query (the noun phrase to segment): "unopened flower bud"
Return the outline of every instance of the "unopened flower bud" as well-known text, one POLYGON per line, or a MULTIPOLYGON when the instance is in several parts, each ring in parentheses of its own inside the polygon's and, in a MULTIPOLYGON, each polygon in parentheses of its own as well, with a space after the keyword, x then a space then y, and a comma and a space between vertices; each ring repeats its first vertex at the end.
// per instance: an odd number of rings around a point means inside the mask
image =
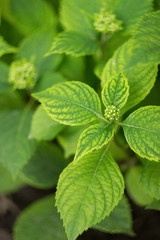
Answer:
POLYGON ((107 108, 105 110, 105 115, 104 113, 105 118, 112 122, 113 121, 120 119, 119 118, 119 112, 120 112, 118 108, 117 108, 113 105, 109 105, 111 106, 107 106, 107 108))
POLYGON ((106 11, 103 7, 100 12, 100 13, 97 14, 97 12, 94 16, 94 26, 97 31, 105 33, 110 33, 108 32, 112 33, 117 31, 122 30, 122 21, 116 19, 116 15, 111 12, 106 11))
POLYGON ((32 62, 29 62, 25 59, 18 61, 14 61, 11 65, 10 67, 9 80, 10 83, 13 84, 14 89, 23 89, 28 88, 32 89, 36 83, 37 75, 34 65, 33 66, 32 62))

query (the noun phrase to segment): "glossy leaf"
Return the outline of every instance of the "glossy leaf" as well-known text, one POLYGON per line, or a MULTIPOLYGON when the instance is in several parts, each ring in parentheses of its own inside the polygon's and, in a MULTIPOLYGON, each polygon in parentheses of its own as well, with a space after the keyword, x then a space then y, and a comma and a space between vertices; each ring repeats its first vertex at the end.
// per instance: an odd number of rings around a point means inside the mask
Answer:
POLYGON ((32 138, 34 138, 40 141, 41 140, 50 140, 54 139, 57 135, 64 127, 62 124, 60 124, 49 117, 46 112, 41 105, 36 109, 36 110, 33 116, 32 121, 31 129, 29 137, 32 138))
POLYGON ((67 235, 69 240, 75 240, 77 236, 90 227, 101 221, 106 216, 108 216, 113 209, 118 203, 122 196, 124 189, 124 184, 122 175, 116 163, 111 156, 107 151, 106 147, 99 150, 93 152, 86 155, 78 162, 76 164, 72 163, 64 170, 60 176, 57 189, 56 200, 56 204, 63 220, 67 235))
POLYGON ((113 105, 120 109, 126 104, 129 94, 129 90, 128 81, 123 74, 120 74, 111 79, 106 79, 106 83, 107 82, 104 87, 102 93, 102 98, 103 102, 106 107, 109 105, 113 105))
POLYGON ((39 188, 49 188, 53 187, 57 184, 58 178, 60 174, 66 165, 66 161, 64 159, 63 154, 60 148, 59 148, 55 145, 51 144, 41 143, 38 148, 36 152, 25 167, 23 168, 22 172, 22 176, 25 182, 32 186, 39 188))
POLYGON ((139 109, 132 113, 122 124, 124 131, 125 136, 128 143, 132 150, 139 154, 142 158, 146 158, 150 160, 159 161, 160 159, 160 150, 159 146, 160 140, 160 107, 156 106, 148 106, 139 109))
MULTIPOLYGON (((92 18, 94 14, 94 13, 99 12, 103 5, 103 0, 94 0, 86 2, 86 0, 81 0, 77 1, 73 0, 62 0, 61 3, 61 8, 60 15, 61 21, 66 30, 79 32, 86 35, 94 37, 95 36, 94 32, 90 27, 90 26, 87 21, 86 16, 86 14, 91 16, 92 18)), ((93 18, 92 21, 93 23, 93 18)))
POLYGON ((32 95, 39 100, 42 104, 47 113, 52 119, 64 124, 69 125, 80 125, 88 123, 99 118, 104 118, 101 114, 101 104, 98 96, 96 92, 92 88, 85 84, 80 82, 76 82, 72 81, 73 82, 67 82, 56 85, 44 91, 36 93, 32 95))
MULTIPOLYGON (((114 75, 121 71, 123 71, 123 72, 128 80, 129 88, 129 96, 126 105, 123 107, 122 112, 124 112, 136 105, 141 101, 147 96, 154 85, 156 79, 158 68, 156 67, 158 66, 153 63, 146 64, 142 63, 137 63, 135 66, 133 65, 125 69, 125 64, 123 68, 123 60, 117 60, 118 62, 117 61, 116 63, 114 59, 110 59, 112 60, 109 60, 104 70, 103 75, 103 79, 102 84, 104 85, 106 81, 104 80, 114 77, 114 75)), ((123 53, 121 53, 121 49, 125 54, 126 52, 125 48, 120 48, 118 53, 116 57, 117 59, 122 57, 123 53)), ((128 51, 130 51, 129 48, 128 51)))
POLYGON ((91 126, 82 132, 79 139, 75 156, 74 161, 74 162, 79 161, 82 157, 88 153, 93 151, 94 150, 99 149, 105 145, 110 141, 113 136, 114 132, 114 127, 113 125, 109 123, 107 124, 100 123, 91 126))
POLYGON ((28 138, 30 127, 31 122, 32 112, 31 112, 27 110, 22 111, 14 110, 13 111, 9 111, 1 113, 0 116, 0 160, 4 165, 6 168, 10 170, 14 178, 15 178, 24 165, 28 162, 32 155, 34 151, 36 146, 36 142, 33 140, 29 140, 28 138))
POLYGON ((148 193, 150 196, 158 200, 160 199, 160 163, 152 162, 146 162, 145 167, 144 165, 143 170, 141 174, 141 182, 144 188, 148 193))
POLYGON ((157 71, 157 63, 160 62, 160 54, 159 56, 160 47, 158 39, 160 38, 159 26, 158 23, 160 20, 160 11, 148 14, 143 17, 138 26, 133 37, 119 48, 114 54, 112 58, 108 61, 104 69, 102 80, 102 85, 104 85, 107 79, 111 78, 116 74, 123 72, 127 79, 130 87, 130 95, 126 105, 123 110, 124 112, 134 106, 141 101, 148 95, 154 84, 156 79, 157 71))
POLYGON ((95 226, 94 227, 95 229, 109 233, 123 233, 132 236, 134 235, 134 233, 132 229, 132 220, 131 209, 129 205, 129 203, 126 197, 124 195, 121 200, 120 200, 118 204, 113 210, 110 215, 103 220, 95 226))
POLYGON ((43 198, 35 202, 23 211, 20 216, 16 222, 14 226, 14 239, 17 240, 32 240, 30 239, 39 240, 54 240, 52 239, 59 240, 67 240, 67 239, 62 223, 55 207, 54 206, 54 196, 48 196, 45 198, 43 198))
POLYGON ((97 42, 82 34, 75 32, 62 32, 56 37, 49 52, 48 51, 47 55, 60 53, 70 54, 74 56, 81 56, 90 55, 94 53, 95 53, 98 48, 98 46, 97 42))

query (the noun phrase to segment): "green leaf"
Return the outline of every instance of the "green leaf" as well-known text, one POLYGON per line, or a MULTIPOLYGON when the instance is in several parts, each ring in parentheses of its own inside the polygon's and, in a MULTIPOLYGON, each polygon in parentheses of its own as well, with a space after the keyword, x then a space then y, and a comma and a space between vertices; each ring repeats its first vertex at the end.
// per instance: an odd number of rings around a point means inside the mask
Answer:
MULTIPOLYGON (((60 7, 61 7, 60 15, 61 21, 66 30, 73 31, 77 32, 77 31, 83 34, 85 34, 89 36, 93 36, 95 35, 93 30, 90 27, 86 19, 86 14, 89 15, 93 16, 95 14, 93 13, 99 12, 101 8, 103 5, 103 0, 92 0, 92 2, 86 2, 86 0, 77 0, 79 1, 71 0, 62 0, 61 3, 60 7)), ((95 19, 91 20, 94 21, 94 20, 95 19)))
POLYGON ((16 52, 16 48, 10 45, 4 40, 2 36, 0 36, 0 57, 4 55, 5 54, 11 53, 15 53, 16 52))
POLYGON ((35 138, 35 139, 40 141, 41 140, 50 140, 54 139, 57 135, 64 127, 64 126, 55 121, 48 116, 46 112, 41 105, 40 105, 35 112, 33 116, 32 122, 31 129, 29 137, 31 138, 35 138))
POLYGON ((152 62, 159 63, 160 61, 160 52, 159 54, 160 48, 160 31, 159 27, 160 15, 160 11, 156 11, 149 14, 147 14, 142 18, 137 27, 135 35, 134 35, 132 40, 135 45, 133 51, 133 57, 134 58, 130 59, 130 64, 133 64, 139 60, 140 55, 142 63, 143 62, 152 62), (137 55, 138 53, 139 55, 138 57, 137 55))
POLYGON ((105 85, 102 91, 102 98, 103 102, 106 107, 109 105, 113 105, 120 109, 126 104, 129 94, 129 90, 128 81, 124 76, 123 74, 120 74, 116 76, 108 81, 106 80, 107 83, 105 85))
POLYGON ((24 0, 10 0, 10 5, 11 15, 14 19, 13 24, 14 22, 14 25, 22 34, 27 35, 35 32, 41 29, 45 29, 51 26, 54 30, 55 29, 56 23, 56 19, 54 15, 53 9, 51 7, 46 1, 42 0, 37 0, 31 1, 33 0, 28 0, 27 2, 24 0))
POLYGON ((112 124, 108 123, 100 123, 91 126, 82 132, 79 139, 75 156, 74 161, 75 162, 79 161, 82 157, 88 153, 93 151, 99 149, 105 145, 110 141, 113 136, 114 132, 114 127, 112 124))
POLYGON ((131 199, 137 204, 141 206, 144 206, 148 204, 153 200, 150 196, 145 190, 142 185, 140 181, 140 179, 142 168, 141 166, 135 166, 133 167, 127 171, 125 178, 125 180, 127 191, 131 199))
POLYGON ((0 108, 1 112, 3 109, 3 111, 19 109, 24 109, 25 105, 24 99, 22 97, 18 91, 14 91, 11 89, 8 90, 0 94, 0 108))
POLYGON ((59 240, 67 240, 67 239, 63 226, 56 209, 54 206, 54 197, 52 196, 46 196, 48 197, 39 200, 35 202, 23 211, 20 216, 16 222, 14 226, 14 239, 17 240, 32 240, 30 239, 39 240, 54 240, 52 239, 59 240))
POLYGON ((95 229, 106 232, 111 233, 123 233, 132 236, 134 235, 134 233, 132 229, 132 220, 131 209, 129 205, 129 203, 126 197, 124 195, 121 200, 120 200, 118 204, 113 210, 109 216, 110 217, 107 217, 95 226, 94 227, 95 229))
POLYGON ((6 63, 2 62, 0 62, 0 93, 4 92, 9 89, 10 89, 10 86, 8 82, 9 74, 9 67, 6 63))
POLYGON ((13 176, 15 178, 24 165, 28 162, 35 149, 36 145, 36 142, 28 139, 28 135, 29 133, 32 114, 28 109, 23 110, 25 111, 18 111, 18 110, 3 112, 0 113, 0 160, 4 165, 7 169, 9 169, 13 176))
POLYGON ((59 69, 59 70, 63 75, 66 78, 72 80, 84 81, 84 82, 86 81, 85 70, 86 69, 85 58, 83 57, 74 57, 70 55, 64 55, 63 63, 61 65, 59 69))
POLYGON ((48 72, 45 72, 40 80, 34 90, 34 92, 37 92, 42 91, 50 87, 51 87, 56 84, 61 83, 66 81, 66 79, 62 76, 61 75, 61 74, 50 71, 46 71, 48 72))
POLYGON ((124 183, 123 178, 118 166, 109 153, 105 152, 107 151, 106 147, 99 150, 93 152, 86 155, 78 162, 76 164, 72 163, 64 170, 60 176, 57 189, 56 200, 56 204, 63 220, 67 235, 69 240, 75 240, 77 236, 85 230, 101 221, 106 216, 108 216, 113 209, 118 203, 122 196, 124 189, 124 183))
POLYGON ((57 183, 59 175, 62 171, 66 165, 66 161, 64 160, 63 153, 60 148, 59 149, 56 145, 50 144, 46 144, 42 143, 38 148, 36 152, 25 167, 23 168, 22 172, 22 176, 25 182, 32 186, 40 188, 49 188, 54 187, 57 183))
POLYGON ((158 200, 160 199, 160 163, 152 162, 146 162, 146 163, 143 168, 143 170, 141 174, 141 182, 144 188, 148 193, 152 197, 158 200))
POLYGON ((104 69, 102 80, 102 85, 104 85, 107 79, 111 78, 116 74, 123 72, 127 79, 130 87, 130 95, 124 110, 125 111, 131 108, 141 101, 147 96, 154 85, 156 79, 157 71, 157 65, 160 61, 160 47, 159 42, 160 35, 158 22, 160 21, 160 11, 145 15, 140 22, 134 35, 131 39, 124 44, 116 51, 111 59, 107 63, 104 69))
MULTIPOLYGON (((79 137, 80 137, 80 134, 86 129, 86 125, 82 125, 83 126, 67 126, 62 132, 58 134, 57 139, 59 143, 64 150, 65 158, 71 157, 70 156, 75 154, 79 137)), ((89 125, 89 124, 87 125, 88 127, 89 125)))
POLYGON ((88 123, 99 118, 103 119, 103 116, 101 114, 101 104, 98 96, 96 92, 92 88, 85 84, 80 82, 70 81, 72 82, 67 82, 58 84, 42 92, 33 94, 33 97, 37 98, 42 104, 47 113, 52 119, 64 124, 69 125, 80 125, 88 123))
POLYGON ((52 29, 49 29, 38 32, 36 32, 30 36, 27 37, 22 41, 17 53, 16 58, 20 60, 24 58, 29 61, 33 61, 34 64, 37 70, 40 75, 49 70, 54 70, 60 62, 61 58, 59 55, 55 55, 57 54, 48 57, 44 57, 45 53, 50 49, 54 36, 55 35, 52 29))
POLYGON ((135 29, 136 24, 141 16, 145 15, 144 14, 152 11, 152 0, 140 0, 142 1, 136 0, 127 0, 127 3, 126 0, 120 0, 115 1, 115 4, 113 4, 113 1, 107 1, 110 2, 109 6, 111 7, 112 11, 116 14, 117 18, 123 21, 123 25, 124 29, 127 34, 131 32, 135 29))
POLYGON ((148 206, 147 204, 146 209, 151 209, 160 211, 160 200, 153 200, 153 202, 151 202, 148 206))
POLYGON ((48 51, 47 55, 60 53, 70 54, 77 57, 80 56, 90 55, 96 52, 98 48, 98 45, 96 41, 83 34, 76 32, 62 32, 56 37, 49 52, 48 51))
POLYGON ((128 143, 132 150, 139 154, 142 158, 146 158, 150 160, 159 161, 160 159, 160 150, 159 146, 160 140, 160 107, 158 106, 146 106, 148 107, 143 107, 137 110, 130 115, 122 124, 124 131, 125 136, 128 143))
MULTIPOLYGON (((106 84, 106 79, 110 79, 120 72, 123 71, 123 72, 128 80, 129 88, 129 96, 127 102, 122 111, 124 112, 138 104, 141 101, 147 96, 154 85, 156 79, 158 68, 156 64, 152 63, 146 64, 139 62, 134 66, 135 65, 130 65, 130 67, 126 67, 125 64, 123 66, 123 58, 122 60, 123 50, 125 53, 125 48, 121 48, 123 47, 119 48, 119 52, 117 51, 115 55, 116 60, 113 58, 109 60, 105 68, 104 68, 102 85, 104 86, 105 82, 106 84), (122 58, 119 61, 118 58, 122 58)), ((129 48, 128 51, 130 51, 129 48)))
POLYGON ((16 178, 15 180, 13 179, 11 174, 9 170, 8 169, 4 167, 2 163, 0 163, 0 193, 7 194, 14 192, 20 188, 24 185, 24 183, 21 179, 20 177, 16 178))
POLYGON ((112 71, 115 69, 116 71, 120 69, 121 69, 120 73, 121 72, 125 73, 123 70, 135 66, 139 62, 148 64, 149 63, 153 63, 158 64, 160 61, 160 53, 159 55, 160 47, 160 32, 159 27, 160 15, 160 11, 159 11, 148 14, 146 14, 141 20, 137 26, 136 30, 133 36, 116 51, 112 59, 111 61, 110 59, 110 64, 112 64, 114 69, 112 71))

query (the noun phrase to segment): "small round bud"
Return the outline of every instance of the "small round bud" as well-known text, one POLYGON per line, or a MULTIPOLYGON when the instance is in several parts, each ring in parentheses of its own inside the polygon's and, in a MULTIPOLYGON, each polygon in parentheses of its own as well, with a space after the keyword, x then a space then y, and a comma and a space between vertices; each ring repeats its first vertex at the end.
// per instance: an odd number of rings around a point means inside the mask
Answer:
POLYGON ((104 114, 105 118, 112 122, 119 119, 119 113, 120 113, 119 109, 114 106, 115 105, 109 105, 111 106, 107 106, 106 110, 105 108, 105 113, 104 114))
POLYGON ((29 62, 25 59, 19 61, 15 61, 11 64, 10 68, 9 79, 9 83, 13 84, 14 89, 23 89, 28 88, 32 89, 36 83, 37 75, 34 65, 33 66, 32 62, 29 62))
POLYGON ((108 32, 112 33, 117 31, 122 30, 122 21, 116 19, 116 15, 111 12, 106 11, 103 7, 100 12, 100 13, 97 14, 97 12, 94 16, 94 26, 97 31, 105 33, 110 33, 108 32))

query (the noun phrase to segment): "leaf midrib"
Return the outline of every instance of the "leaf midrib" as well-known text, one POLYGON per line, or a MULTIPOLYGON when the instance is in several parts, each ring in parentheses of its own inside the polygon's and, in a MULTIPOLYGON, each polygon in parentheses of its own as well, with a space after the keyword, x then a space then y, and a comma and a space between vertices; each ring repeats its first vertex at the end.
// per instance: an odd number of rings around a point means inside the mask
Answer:
MULTIPOLYGON (((86 107, 86 106, 72 100, 69 100, 65 98, 58 97, 54 98, 52 95, 52 99, 66 101, 74 104, 86 109, 92 112, 93 113, 99 118, 108 123, 107 119, 105 119, 102 115, 90 108, 86 107)), ((45 97, 47 98, 49 97, 47 96, 45 97)), ((42 96, 44 97, 46 96, 42 96)), ((43 102, 42 103, 43 105, 43 102)))
POLYGON ((123 123, 118 123, 119 125, 127 127, 135 128, 140 129, 145 131, 152 132, 158 134, 160 134, 160 132, 159 132, 155 130, 150 129, 139 126, 132 125, 123 123))
MULTIPOLYGON (((109 147, 109 144, 105 149, 100 158, 98 162, 94 172, 91 179, 85 192, 81 202, 80 205, 80 206, 77 212, 77 216, 78 216, 81 209, 83 205, 83 203, 85 199, 85 197, 87 193, 94 178, 99 167, 99 166, 101 163, 105 154, 107 151, 109 147)), ((71 236, 73 235, 76 222, 77 221, 75 221, 73 226, 71 236)), ((73 239, 72 236, 71 239, 73 239)))
MULTIPOLYGON (((107 127, 111 125, 111 123, 109 123, 106 125, 101 129, 93 136, 92 137, 90 140, 91 141, 95 138, 107 128, 109 128, 107 127)), ((105 145, 105 141, 102 145, 96 147, 95 149, 99 149, 101 147, 105 145)), ((75 160, 73 161, 77 161, 77 159, 80 160, 78 155, 78 159, 75 155, 75 160)), ((86 154, 82 154, 81 156, 80 154, 80 158, 81 158, 86 154)), ((111 136, 112 138, 113 133, 111 136)), ((82 146, 84 146, 83 144, 82 146)), ((88 151, 87 153, 89 153, 88 151)))

